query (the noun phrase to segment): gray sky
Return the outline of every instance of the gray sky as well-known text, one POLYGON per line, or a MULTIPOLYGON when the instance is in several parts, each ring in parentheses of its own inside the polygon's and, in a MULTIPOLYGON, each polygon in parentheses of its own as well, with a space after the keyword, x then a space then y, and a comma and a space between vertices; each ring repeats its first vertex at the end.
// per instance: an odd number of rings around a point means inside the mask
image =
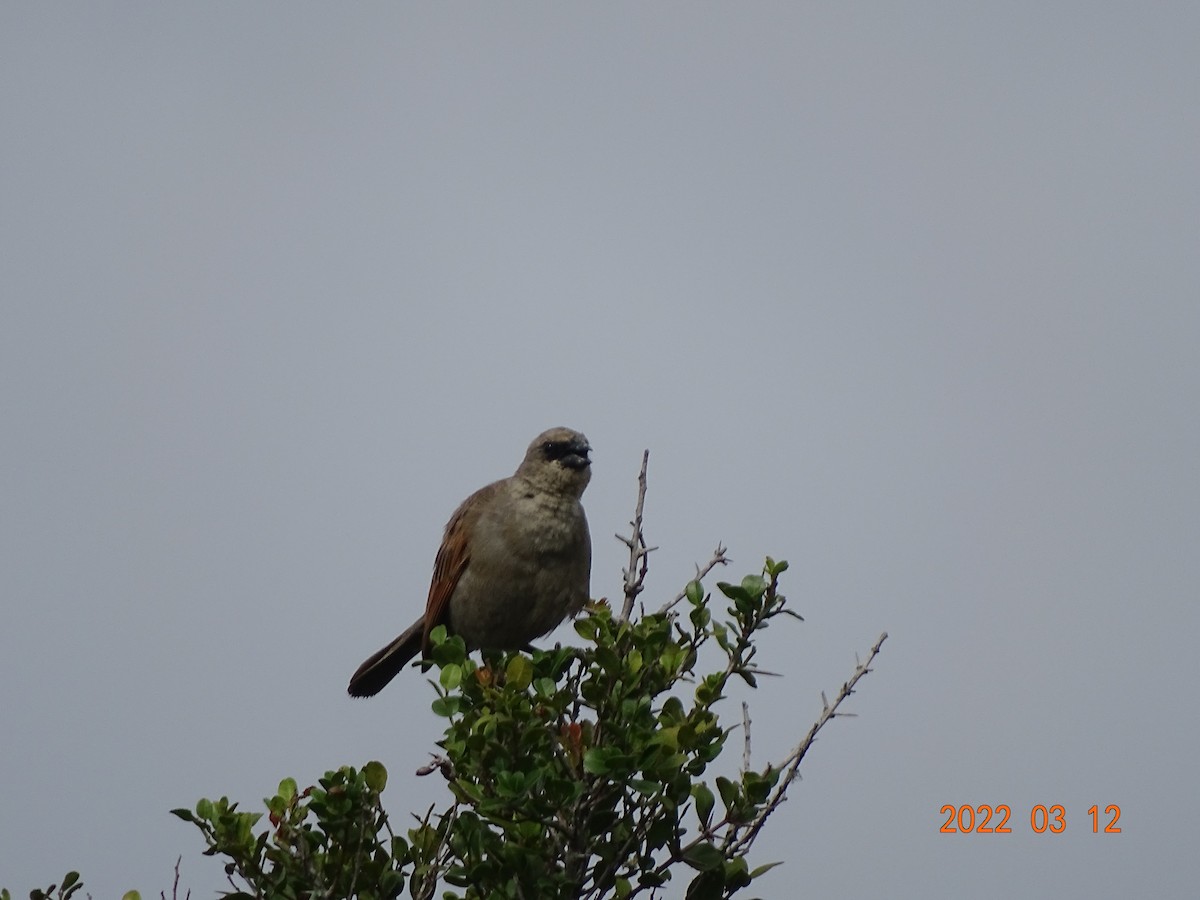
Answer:
POLYGON ((309 784, 328 768, 380 758, 393 773, 387 803, 397 824, 446 793, 433 779, 412 779, 440 733, 429 688, 414 674, 369 703, 344 696, 349 672, 421 610, 442 525, 459 499, 514 468, 531 436, 557 423, 585 430, 595 448, 594 480, 585 498, 596 541, 593 594, 616 596, 640 450, 650 447, 650 603, 673 595, 722 539, 740 578, 770 554, 793 562, 784 587, 807 621, 769 634, 763 664, 786 674, 752 697, 756 761, 784 756, 881 630, 892 637, 844 719, 824 733, 753 861, 787 860, 760 883, 762 896, 865 897, 1194 895, 1200 546, 1200 251, 1200 5, 1185 3, 479 5, 7 4, 0 8, 0 408, 3 412, 0 537, 0 883, 22 893, 78 867, 95 898, 166 889, 180 853, 183 884, 208 897, 224 880, 195 831, 166 812, 223 793, 254 809, 285 775, 309 784), (939 835, 943 804, 1010 804, 1012 835, 939 835), (1037 803, 1067 807, 1066 833, 1034 835, 1028 812, 1037 803), (1121 805, 1121 835, 1091 834, 1090 805, 1121 805))

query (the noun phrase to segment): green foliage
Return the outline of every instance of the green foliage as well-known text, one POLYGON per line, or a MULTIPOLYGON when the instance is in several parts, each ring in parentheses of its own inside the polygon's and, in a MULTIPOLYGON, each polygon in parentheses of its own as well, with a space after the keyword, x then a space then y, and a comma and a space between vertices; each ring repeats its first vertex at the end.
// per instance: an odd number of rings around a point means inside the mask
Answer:
POLYGON ((605 604, 594 604, 574 624, 584 647, 489 655, 481 666, 469 657, 462 641, 436 630, 431 657, 438 671, 432 711, 447 720, 439 767, 453 796, 449 807, 408 832, 408 843, 391 835, 377 797, 383 781, 378 764, 329 774, 305 799, 289 781, 267 803, 275 833, 254 835, 257 816, 237 812, 226 800, 198 804, 196 813, 176 812, 201 827, 213 852, 230 857, 229 869, 251 886, 246 895, 397 897, 408 876, 413 897, 431 897, 441 883, 447 898, 630 897, 653 890, 688 868, 694 870, 688 895, 697 898, 732 896, 766 868, 750 870, 745 855, 770 806, 782 770, 744 771, 736 778, 703 779, 729 736, 715 711, 733 675, 756 684, 754 634, 787 609, 776 583, 787 564, 768 561, 763 572, 717 588, 731 602, 720 620, 713 615, 711 598, 697 581, 686 588, 686 616, 667 611, 624 622, 605 604), (707 644, 716 649, 718 665, 700 674, 696 667, 707 644))
MULTIPOLYGON (((29 896, 32 900, 70 900, 82 887, 83 883, 78 872, 70 871, 65 875, 60 883, 53 883, 44 889, 35 889, 30 891, 29 896)), ((0 900, 11 900, 11 893, 6 889, 0 889, 0 900)))
POLYGON ((777 582, 787 563, 769 560, 761 573, 717 586, 729 603, 721 617, 714 616, 712 598, 697 581, 687 585, 682 612, 666 611, 624 622, 604 603, 593 604, 574 623, 584 647, 485 655, 482 666, 469 656, 461 639, 435 628, 430 658, 437 670, 432 711, 447 722, 436 769, 446 778, 452 799, 446 809, 428 815, 402 839, 393 834, 378 799, 387 777, 380 763, 328 773, 319 785, 301 793, 289 778, 266 803, 272 829, 255 834, 260 815, 241 812, 224 798, 174 813, 202 829, 210 853, 227 857, 226 871, 246 884, 234 897, 398 897, 407 883, 411 897, 431 898, 441 886, 443 898, 625 898, 649 893, 690 869, 689 899, 731 897, 770 866, 750 869, 746 858, 756 832, 779 798, 780 768, 743 771, 735 778, 704 778, 731 733, 719 721, 716 709, 732 676, 756 684, 754 635, 779 614, 791 614, 777 582), (697 661, 714 649, 715 665, 700 673, 697 661))
MULTIPOLYGON (((747 859, 753 842, 784 794, 811 739, 865 672, 880 644, 784 765, 708 777, 733 728, 721 724, 716 710, 732 677, 757 685, 755 634, 780 615, 793 615, 777 585, 788 564, 768 559, 761 573, 716 586, 728 604, 720 615, 699 581, 692 581, 676 603, 630 622, 622 619, 604 602, 591 604, 575 622, 583 647, 485 655, 481 665, 469 656, 461 639, 435 628, 430 660, 437 669, 432 710, 446 722, 441 755, 422 775, 437 771, 446 779, 451 798, 444 810, 431 810, 402 837, 394 834, 379 799, 389 779, 382 763, 337 769, 302 791, 290 777, 265 801, 269 828, 259 829, 263 814, 244 812, 224 797, 172 813, 199 828, 208 846, 204 854, 224 857, 234 900, 319 897, 388 900, 402 896, 457 898, 582 898, 655 896, 662 885, 687 873, 689 900, 731 897, 777 863, 751 868, 747 859)), ((78 875, 70 872, 61 885, 31 893, 32 900, 68 900, 79 887, 78 875)))
POLYGON ((236 900, 256 897, 295 898, 311 896, 358 897, 364 900, 388 900, 399 897, 407 881, 403 870, 412 858, 406 840, 393 834, 379 799, 388 779, 384 766, 370 761, 360 771, 348 766, 328 773, 317 784, 299 792, 296 781, 285 777, 274 796, 265 799, 271 829, 255 833, 263 814, 242 812, 224 797, 216 801, 201 799, 193 810, 175 809, 171 813, 199 827, 209 847, 204 854, 226 856, 225 874, 245 882, 246 889, 225 895, 236 900))
MULTIPOLYGON (((83 883, 78 872, 70 871, 63 878, 60 884, 52 884, 44 889, 32 889, 29 894, 30 900, 69 900, 83 887, 83 883)), ((128 891, 122 896, 122 900, 141 900, 140 893, 136 891, 128 891)), ((12 900, 10 891, 6 889, 0 889, 0 900, 12 900)))
POLYGON ((446 841, 427 862, 454 889, 446 897, 628 897, 660 886, 677 874, 681 863, 696 870, 689 897, 728 897, 764 870, 750 871, 744 858, 750 844, 737 845, 737 838, 762 814, 781 773, 774 768, 714 780, 716 791, 701 778, 723 749, 729 732, 720 725, 716 708, 732 675, 755 685, 753 634, 787 609, 776 583, 787 564, 768 561, 763 573, 717 587, 732 602, 723 621, 713 619, 710 598, 697 581, 686 587, 687 615, 651 614, 632 622, 618 620, 606 604, 593 605, 574 625, 586 646, 500 656, 477 668, 459 639, 438 641, 431 654, 440 671, 433 711, 449 720, 442 743, 454 803, 441 819, 446 841), (720 666, 701 675, 696 670, 702 649, 711 642, 720 652, 720 666))

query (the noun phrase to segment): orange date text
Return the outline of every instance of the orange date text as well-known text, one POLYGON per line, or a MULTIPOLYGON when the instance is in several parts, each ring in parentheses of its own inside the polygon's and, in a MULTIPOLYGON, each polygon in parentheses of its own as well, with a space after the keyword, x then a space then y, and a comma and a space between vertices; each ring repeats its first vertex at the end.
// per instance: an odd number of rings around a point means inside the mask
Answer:
MULTIPOLYGON (((940 833, 981 834, 997 834, 1012 833, 1010 822, 1012 811, 1008 805, 947 805, 941 807, 940 814, 946 816, 940 828, 940 833)), ((1049 833, 1056 834, 1064 832, 1067 827, 1067 813, 1065 808, 1060 804, 1049 805, 1037 804, 1030 809, 1028 821, 1030 829, 1037 834, 1049 833)), ((1098 805, 1093 805, 1088 811, 1092 833, 1121 833, 1121 828, 1117 825, 1121 815, 1120 807, 1111 803, 1105 807, 1102 814, 1098 805)))

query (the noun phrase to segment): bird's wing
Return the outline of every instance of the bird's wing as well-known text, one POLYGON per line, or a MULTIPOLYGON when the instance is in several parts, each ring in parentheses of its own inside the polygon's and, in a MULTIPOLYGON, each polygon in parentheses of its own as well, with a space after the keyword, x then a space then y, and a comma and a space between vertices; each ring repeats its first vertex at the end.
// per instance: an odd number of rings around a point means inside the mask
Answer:
POLYGON ((424 619, 424 632, 422 638, 422 655, 428 654, 430 631, 439 624, 448 624, 451 598, 470 560, 470 536, 485 506, 490 503, 504 482, 496 482, 478 490, 464 501, 454 513, 446 526, 442 543, 435 558, 433 575, 429 591, 424 619))

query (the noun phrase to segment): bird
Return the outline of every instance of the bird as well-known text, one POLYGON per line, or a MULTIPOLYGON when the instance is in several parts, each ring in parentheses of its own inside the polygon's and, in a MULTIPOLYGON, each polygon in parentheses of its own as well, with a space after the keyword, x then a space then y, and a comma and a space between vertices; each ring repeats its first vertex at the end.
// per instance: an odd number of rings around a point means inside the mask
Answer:
POLYGON ((364 661, 349 680, 348 693, 353 697, 373 697, 387 685, 414 656, 427 656, 432 628, 441 625, 462 638, 469 649, 500 650, 521 649, 579 611, 590 598, 591 539, 581 497, 591 478, 590 444, 581 432, 558 426, 545 431, 532 441, 514 474, 479 489, 462 502, 449 519, 436 558, 424 614, 395 639, 364 661))

